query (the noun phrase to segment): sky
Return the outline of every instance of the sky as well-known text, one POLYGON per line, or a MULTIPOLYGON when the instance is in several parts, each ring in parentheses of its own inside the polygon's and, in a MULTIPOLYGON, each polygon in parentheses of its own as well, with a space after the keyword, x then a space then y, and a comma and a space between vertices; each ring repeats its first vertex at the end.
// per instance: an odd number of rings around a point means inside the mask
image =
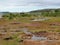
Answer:
POLYGON ((60 0, 0 0, 0 12, 6 12, 4 11, 13 12, 26 12, 34 10, 46 9, 51 8, 60 8, 60 0))

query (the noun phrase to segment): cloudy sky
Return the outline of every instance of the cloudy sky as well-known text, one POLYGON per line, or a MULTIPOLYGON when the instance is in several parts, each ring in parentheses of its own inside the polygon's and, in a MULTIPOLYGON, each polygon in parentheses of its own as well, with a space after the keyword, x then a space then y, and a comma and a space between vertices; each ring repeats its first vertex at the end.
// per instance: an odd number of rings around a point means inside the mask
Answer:
POLYGON ((53 8, 60 8, 60 0, 0 0, 0 12, 3 11, 16 12, 25 12, 26 11, 27 12, 28 11, 40 9, 53 8))

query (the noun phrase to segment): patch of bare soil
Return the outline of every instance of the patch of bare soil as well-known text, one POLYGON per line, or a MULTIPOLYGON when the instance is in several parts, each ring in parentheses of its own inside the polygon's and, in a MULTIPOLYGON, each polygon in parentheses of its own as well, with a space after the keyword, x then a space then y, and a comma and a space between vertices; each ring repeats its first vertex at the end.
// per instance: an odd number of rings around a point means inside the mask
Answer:
POLYGON ((22 43, 25 45, 60 45, 60 41, 38 41, 30 40, 26 40, 22 43))

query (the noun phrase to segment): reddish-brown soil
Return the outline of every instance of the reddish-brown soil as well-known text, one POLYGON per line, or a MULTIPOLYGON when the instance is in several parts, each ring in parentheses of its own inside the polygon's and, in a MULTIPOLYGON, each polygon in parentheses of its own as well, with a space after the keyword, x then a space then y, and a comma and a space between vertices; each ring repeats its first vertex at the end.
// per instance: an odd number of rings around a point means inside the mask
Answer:
POLYGON ((60 45, 60 41, 56 41, 58 40, 54 41, 38 41, 30 40, 26 40, 22 43, 25 45, 60 45))

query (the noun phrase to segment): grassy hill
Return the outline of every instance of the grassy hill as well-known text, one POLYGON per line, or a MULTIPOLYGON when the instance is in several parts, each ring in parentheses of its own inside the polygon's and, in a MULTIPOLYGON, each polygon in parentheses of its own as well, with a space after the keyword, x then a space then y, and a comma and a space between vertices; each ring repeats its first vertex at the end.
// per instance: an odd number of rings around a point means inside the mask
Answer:
POLYGON ((45 16, 54 16, 52 17, 60 16, 60 9, 44 9, 40 10, 37 10, 31 11, 28 13, 34 15, 32 14, 36 15, 45 16))

